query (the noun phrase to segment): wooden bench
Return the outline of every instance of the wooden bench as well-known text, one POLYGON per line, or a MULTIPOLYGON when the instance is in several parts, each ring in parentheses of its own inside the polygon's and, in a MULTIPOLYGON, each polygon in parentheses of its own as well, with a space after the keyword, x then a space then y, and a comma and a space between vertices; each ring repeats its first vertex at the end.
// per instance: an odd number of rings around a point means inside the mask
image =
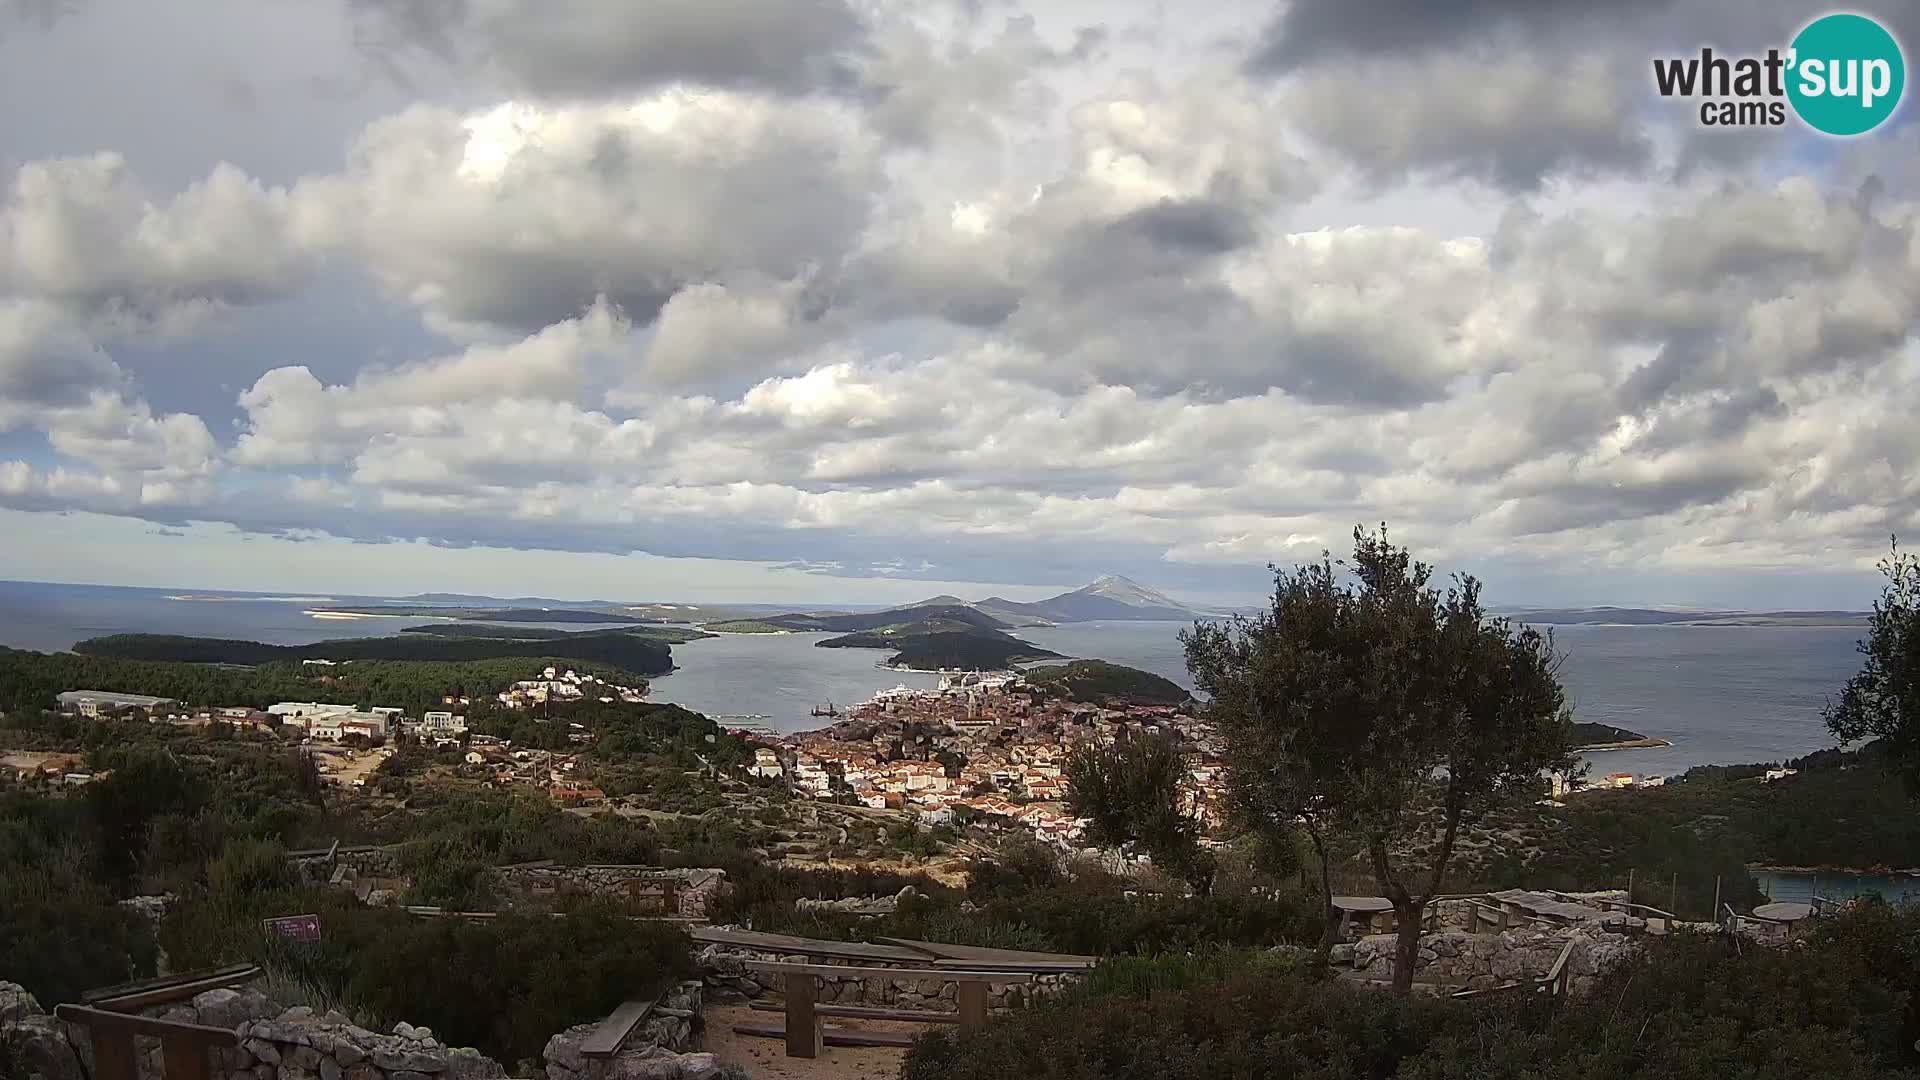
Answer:
POLYGON ((94 1052, 94 1080, 136 1080, 135 1036, 157 1037, 161 1042, 164 1080, 210 1080, 209 1049, 237 1046, 239 1036, 231 1029, 153 1019, 79 1005, 63 1004, 55 1007, 56 1018, 88 1028, 94 1052))
POLYGON ((626 1039, 651 1011, 655 1003, 654 999, 625 1001, 580 1043, 579 1051, 584 1058, 605 1059, 613 1057, 626 1039))
POLYGON ((261 975, 261 968, 250 963, 198 970, 87 991, 82 994, 82 1002, 87 1006, 106 1011, 132 1013, 150 1006, 188 999, 208 990, 237 987, 261 975))
MULTIPOLYGON (((827 1034, 820 1021, 824 1014, 816 1003, 815 979, 835 977, 951 981, 957 983, 956 1022, 967 1028, 985 1023, 988 983, 1029 984, 1037 977, 1031 972, 961 970, 946 968, 889 968, 759 961, 747 961, 744 966, 753 972, 783 976, 785 989, 785 1027, 777 1030, 770 1025, 736 1024, 736 1033, 785 1038, 788 1057, 817 1058, 827 1034)), ((863 1032, 852 1029, 835 1029, 833 1045, 893 1045, 897 1043, 845 1042, 846 1038, 877 1037, 899 1038, 892 1033, 863 1032)))

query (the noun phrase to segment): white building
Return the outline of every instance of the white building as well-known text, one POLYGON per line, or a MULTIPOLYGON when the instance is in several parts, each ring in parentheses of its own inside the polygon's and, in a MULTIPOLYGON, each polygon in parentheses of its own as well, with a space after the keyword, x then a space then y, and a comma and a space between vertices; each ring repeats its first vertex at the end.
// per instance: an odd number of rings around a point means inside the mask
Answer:
POLYGON ((783 776, 785 771, 775 751, 767 748, 760 748, 755 751, 755 763, 747 769, 750 775, 766 778, 777 778, 783 776))
POLYGON ((162 710, 174 707, 179 703, 174 699, 144 695, 85 690, 62 692, 56 698, 63 709, 74 711, 86 717, 98 717, 101 713, 130 708, 152 710, 162 710))
POLYGON ((426 734, 438 736, 456 735, 468 729, 463 717, 457 716, 449 711, 429 711, 422 714, 420 729, 426 734))
POLYGON ((307 702, 283 702, 269 706, 267 713, 287 719, 309 719, 338 716, 355 712, 356 706, 349 704, 342 704, 307 702))

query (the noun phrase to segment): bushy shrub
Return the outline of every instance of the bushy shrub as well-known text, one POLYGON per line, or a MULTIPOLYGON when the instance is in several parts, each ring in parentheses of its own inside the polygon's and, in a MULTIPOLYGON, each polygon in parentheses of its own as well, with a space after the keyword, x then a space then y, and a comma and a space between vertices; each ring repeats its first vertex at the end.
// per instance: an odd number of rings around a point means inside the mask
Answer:
POLYGON ((934 1031, 916 1041, 903 1068, 903 1080, 1008 1080, 1018 1077, 1051 1080, 1194 1080, 1230 1077, 1329 1080, 1391 1076, 1401 1061, 1424 1045, 1437 1022, 1463 1012, 1450 1002, 1411 1001, 1312 981, 1297 975, 1241 974, 1219 983, 1142 998, 1124 994, 1042 1005, 973 1031, 934 1031))
POLYGON ((1586 998, 1571 1002, 1520 992, 1466 1001, 1403 999, 1337 981, 1317 981, 1287 955, 1224 951, 1106 962, 1077 992, 971 1031, 936 1031, 919 1039, 906 1060, 905 1080, 1010 1080, 1014 1078, 1357 1077, 1404 1080, 1538 1080, 1543 1077, 1615 1077, 1652 1080, 1920 1078, 1914 1040, 1920 1037, 1920 912, 1869 904, 1853 915, 1824 924, 1814 940, 1788 948, 1735 947, 1724 938, 1688 934, 1650 943, 1642 956, 1603 977, 1586 998))

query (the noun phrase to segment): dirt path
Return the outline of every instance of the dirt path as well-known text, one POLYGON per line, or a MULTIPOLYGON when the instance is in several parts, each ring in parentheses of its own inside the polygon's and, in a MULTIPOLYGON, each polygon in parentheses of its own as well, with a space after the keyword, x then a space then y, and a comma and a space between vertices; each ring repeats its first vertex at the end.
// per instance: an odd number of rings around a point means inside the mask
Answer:
MULTIPOLYGON (((740 1022, 777 1023, 781 1014, 753 1010, 744 1005, 709 1007, 704 1010, 704 1049, 714 1054, 722 1064, 735 1065, 745 1070, 755 1080, 893 1080, 898 1077, 907 1051, 894 1048, 862 1047, 826 1047, 816 1059, 787 1058, 782 1040, 734 1034, 733 1025, 740 1022)), ((926 1030, 926 1025, 876 1020, 838 1021, 867 1029, 916 1033, 926 1030)))

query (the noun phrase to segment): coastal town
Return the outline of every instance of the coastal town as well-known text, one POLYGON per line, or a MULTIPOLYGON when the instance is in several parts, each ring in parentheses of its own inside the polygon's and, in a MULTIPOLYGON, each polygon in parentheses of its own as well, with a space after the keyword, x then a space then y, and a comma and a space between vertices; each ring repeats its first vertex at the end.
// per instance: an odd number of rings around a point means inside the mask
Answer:
MULTIPOLYGON (((1076 701, 1028 681, 1021 673, 947 672, 931 690, 896 686, 846 709, 815 709, 828 725, 784 735, 756 726, 727 729, 754 749, 747 776, 801 798, 897 813, 921 828, 949 826, 1022 831, 1063 850, 1084 850, 1086 821, 1071 813, 1063 769, 1075 747, 1147 735, 1171 736, 1188 754, 1187 809, 1209 827, 1221 823, 1226 781, 1217 733, 1192 707, 1109 699, 1100 703, 1076 701)), ((295 738, 311 752, 323 781, 361 788, 401 742, 458 751, 465 774, 496 786, 538 790, 562 805, 586 812, 619 807, 591 782, 580 754, 593 742, 593 733, 577 723, 545 719, 550 706, 584 701, 646 703, 647 689, 608 682, 588 672, 549 666, 491 695, 481 706, 526 715, 536 723, 568 723, 567 750, 516 747, 512 739, 470 731, 466 715, 475 702, 462 694, 443 697, 443 708, 408 717, 398 708, 312 701, 279 702, 261 710, 239 707, 186 708, 172 699, 96 690, 75 690, 58 695, 61 709, 84 717, 138 719, 183 726, 238 725, 295 738)), ((1605 771, 1589 777, 1553 775, 1548 802, 1556 802, 1578 788, 1647 788, 1665 785, 1664 776, 1605 771)), ((16 772, 43 771, 56 783, 77 787, 93 779, 78 763, 16 755, 16 772)), ((1763 780, 1792 776, 1792 769, 1774 769, 1763 780)))
POLYGON ((1170 733, 1190 750, 1191 808, 1209 823, 1217 819, 1224 784, 1212 729, 1188 710, 1160 705, 1078 703, 1050 697, 1015 673, 948 673, 934 689, 895 688, 881 692, 826 728, 790 735, 757 750, 754 774, 787 781, 795 792, 818 799, 851 801, 876 809, 905 810, 926 825, 986 823, 997 820, 1023 827, 1042 840, 1063 847, 1079 847, 1086 823, 1069 812, 1062 771, 1068 754, 1077 745, 1154 732, 1170 733))

